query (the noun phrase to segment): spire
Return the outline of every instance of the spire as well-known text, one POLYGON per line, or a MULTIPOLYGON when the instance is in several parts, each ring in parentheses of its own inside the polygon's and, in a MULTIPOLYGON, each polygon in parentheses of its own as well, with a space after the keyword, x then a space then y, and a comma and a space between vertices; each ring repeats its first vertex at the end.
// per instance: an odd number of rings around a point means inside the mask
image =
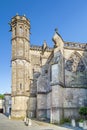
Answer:
POLYGON ((16 13, 16 16, 18 16, 18 13, 16 13))
POLYGON ((46 40, 44 40, 43 47, 45 50, 47 47, 47 45, 46 40))
POLYGON ((47 44, 45 39, 44 42, 42 46, 42 51, 44 54, 44 52, 47 48, 47 44))
POLYGON ((58 35, 58 28, 55 28, 55 31, 58 35))

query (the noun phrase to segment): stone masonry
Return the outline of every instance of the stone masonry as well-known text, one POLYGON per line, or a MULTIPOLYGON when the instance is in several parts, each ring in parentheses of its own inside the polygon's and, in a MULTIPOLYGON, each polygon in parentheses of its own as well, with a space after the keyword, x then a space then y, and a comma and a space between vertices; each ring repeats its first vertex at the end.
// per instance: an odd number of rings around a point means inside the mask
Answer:
POLYGON ((87 104, 87 50, 87 44, 75 43, 62 41, 64 40, 62 38, 56 29, 54 36, 53 37, 54 47, 50 49, 47 45, 46 41, 45 40, 42 46, 38 46, 32 45, 30 43, 30 22, 25 16, 21 16, 17 15, 11 19, 11 24, 10 22, 12 34, 12 107, 11 116, 14 117, 18 118, 27 116, 31 118, 35 117, 41 120, 46 119, 50 119, 50 121, 54 123, 59 122, 63 118, 73 117, 78 118, 79 114, 78 113, 78 109, 82 106, 86 106, 87 104))

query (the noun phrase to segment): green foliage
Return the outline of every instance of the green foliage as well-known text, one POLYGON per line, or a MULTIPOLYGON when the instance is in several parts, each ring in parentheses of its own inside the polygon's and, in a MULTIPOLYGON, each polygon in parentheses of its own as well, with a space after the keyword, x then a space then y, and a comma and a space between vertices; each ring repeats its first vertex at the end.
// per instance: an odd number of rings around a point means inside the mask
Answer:
POLYGON ((83 123, 84 120, 82 119, 80 119, 79 122, 83 123))
POLYGON ((60 120, 60 124, 69 123, 70 123, 70 119, 69 118, 65 118, 60 120))
POLYGON ((81 107, 79 110, 79 114, 82 116, 86 116, 87 114, 87 107, 81 107))
POLYGON ((4 99, 4 95, 2 94, 0 94, 0 99, 4 99))

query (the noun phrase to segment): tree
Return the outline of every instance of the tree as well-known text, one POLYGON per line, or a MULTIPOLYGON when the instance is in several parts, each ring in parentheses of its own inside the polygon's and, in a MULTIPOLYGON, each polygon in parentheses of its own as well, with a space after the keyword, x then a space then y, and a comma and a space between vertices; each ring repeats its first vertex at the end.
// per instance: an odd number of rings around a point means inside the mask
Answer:
POLYGON ((4 99, 4 95, 2 94, 0 94, 0 99, 4 99))

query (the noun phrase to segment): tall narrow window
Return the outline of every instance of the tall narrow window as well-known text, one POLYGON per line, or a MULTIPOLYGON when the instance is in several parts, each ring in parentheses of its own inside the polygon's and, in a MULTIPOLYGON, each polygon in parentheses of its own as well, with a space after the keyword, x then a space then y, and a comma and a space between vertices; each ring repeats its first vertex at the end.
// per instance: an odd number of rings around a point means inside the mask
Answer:
POLYGON ((13 30, 13 36, 17 35, 16 34, 16 26, 13 30))
POLYGON ((50 81, 52 81, 52 66, 50 66, 50 81))
POLYGON ((23 33, 23 29, 21 25, 20 27, 20 35, 24 34, 23 33))
POLYGON ((22 90, 22 84, 20 82, 20 90, 22 90))
POLYGON ((25 29, 25 35, 27 38, 27 29, 25 29))
POLYGON ((16 35, 16 27, 14 30, 14 35, 16 35))

